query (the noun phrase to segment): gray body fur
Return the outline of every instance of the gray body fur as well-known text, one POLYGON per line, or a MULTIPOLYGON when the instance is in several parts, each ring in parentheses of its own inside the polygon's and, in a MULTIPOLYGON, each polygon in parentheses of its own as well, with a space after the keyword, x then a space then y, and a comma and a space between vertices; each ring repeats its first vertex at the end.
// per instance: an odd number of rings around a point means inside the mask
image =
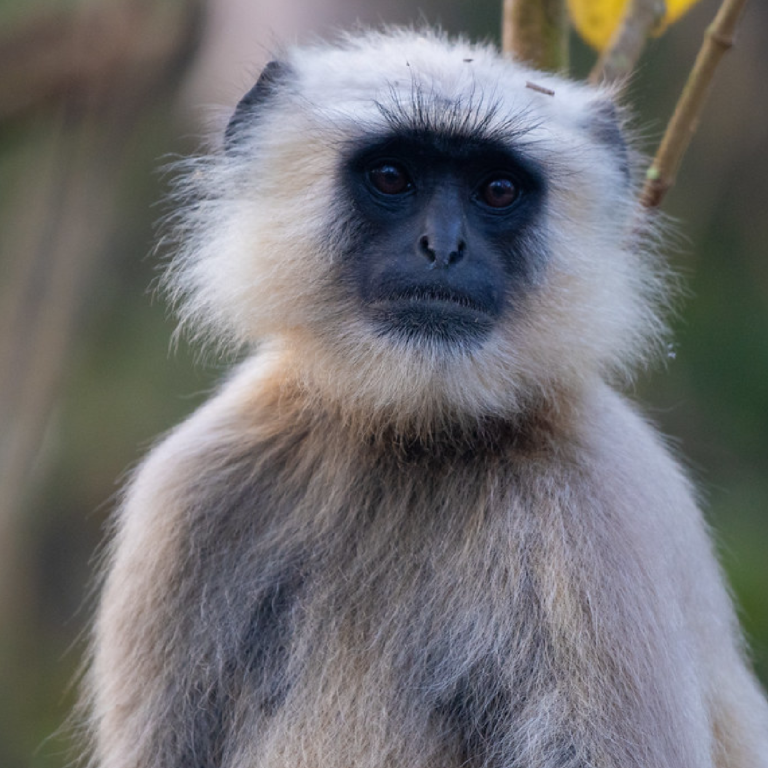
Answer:
POLYGON ((654 431, 609 384, 658 341, 663 326, 655 317, 664 283, 648 255, 626 244, 634 200, 614 147, 601 145, 599 114, 606 95, 524 70, 484 49, 400 32, 352 39, 340 47, 289 53, 294 78, 240 147, 199 167, 205 188, 182 223, 183 247, 174 277, 187 322, 203 319, 228 341, 264 341, 214 398, 156 448, 137 472, 118 516, 95 638, 88 692, 99 768, 452 768, 763 768, 768 765, 768 706, 744 660, 738 626, 689 483, 654 431), (552 178, 541 234, 530 241, 546 265, 481 348, 450 351, 387 340, 367 330, 340 278, 339 235, 328 221, 342 207, 329 184, 340 136, 368 131, 386 98, 405 110, 418 102, 425 122, 440 120, 423 111, 423 93, 434 103, 461 105, 475 122, 489 112, 517 125, 516 144, 539 159, 552 178), (556 91, 554 99, 524 88, 528 77, 556 91), (382 62, 366 73, 357 59, 382 62), (291 183, 301 166, 303 187, 291 183))

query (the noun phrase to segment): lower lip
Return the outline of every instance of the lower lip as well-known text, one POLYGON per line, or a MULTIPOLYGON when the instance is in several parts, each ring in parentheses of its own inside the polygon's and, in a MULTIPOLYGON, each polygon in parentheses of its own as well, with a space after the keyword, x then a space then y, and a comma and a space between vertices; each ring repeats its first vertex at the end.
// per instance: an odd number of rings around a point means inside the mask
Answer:
POLYGON ((488 313, 448 299, 402 298, 376 302, 370 305, 372 317, 378 326, 388 333, 404 333, 409 337, 430 337, 453 341, 463 341, 486 336, 492 327, 493 319, 488 313))

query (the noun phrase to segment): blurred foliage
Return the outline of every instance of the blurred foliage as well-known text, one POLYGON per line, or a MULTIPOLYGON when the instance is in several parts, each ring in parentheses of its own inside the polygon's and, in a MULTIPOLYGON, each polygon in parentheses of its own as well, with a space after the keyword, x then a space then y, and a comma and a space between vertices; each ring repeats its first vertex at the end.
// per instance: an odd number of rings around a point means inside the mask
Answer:
MULTIPOLYGON (((583 39, 600 52, 607 46, 619 24, 631 0, 566 0, 574 26, 583 39)), ((683 16, 698 0, 666 0, 664 14, 655 30, 655 34, 662 34, 668 26, 683 16)))
MULTIPOLYGON (((197 132, 180 113, 160 104, 133 133, 120 189, 119 216, 108 247, 93 271, 79 312, 77 330, 16 531, 15 611, 0 631, 0 764, 5 768, 50 768, 68 763, 67 739, 55 735, 75 700, 72 684, 84 649, 82 634, 92 608, 88 593, 105 522, 122 479, 156 437, 193 409, 223 372, 223 365, 197 362, 183 342, 173 352, 170 341, 174 326, 164 305, 148 289, 157 274, 158 257, 150 255, 165 182, 157 169, 169 153, 186 154, 194 149, 192 142, 175 138, 197 132)), ((642 378, 636 394, 679 449, 701 488, 726 568, 739 602, 759 675, 768 682, 768 268, 768 217, 763 213, 768 192, 768 102, 758 96, 768 75, 763 43, 768 37, 768 6, 753 3, 737 46, 718 73, 710 107, 664 209, 678 220, 679 246, 668 255, 687 277, 690 294, 676 322, 675 357, 662 369, 642 378)), ((705 28, 716 10, 717 0, 702 0, 684 21, 651 45, 629 93, 651 151, 662 131, 705 28)), ((348 17, 399 22, 440 20, 448 30, 497 38, 500 2, 428 2, 416 8, 402 0, 365 14, 352 5, 348 17)), ((45 126, 42 117, 0 128, 0 228, 16 202, 45 126)), ((44 1, 0 0, 0 22, 15 19, 44 1)), ((584 45, 573 40, 574 74, 585 76, 594 58, 584 45)), ((8 275, 7 254, 1 254, 0 281, 8 275)))

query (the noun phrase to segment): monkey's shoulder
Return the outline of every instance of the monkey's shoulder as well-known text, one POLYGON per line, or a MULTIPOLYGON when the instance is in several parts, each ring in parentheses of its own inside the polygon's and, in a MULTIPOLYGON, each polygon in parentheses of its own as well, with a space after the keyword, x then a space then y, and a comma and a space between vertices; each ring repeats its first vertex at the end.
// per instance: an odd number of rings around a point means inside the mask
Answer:
POLYGON ((138 517, 141 522, 123 521, 146 531, 157 525, 174 527, 179 536, 190 536, 190 527, 223 541, 261 534, 275 521, 282 525, 292 517, 312 517, 319 509, 375 506, 377 498, 404 505, 407 498, 439 501, 460 490, 468 504, 500 489, 506 498, 527 497, 534 507, 539 495, 559 494, 582 507, 606 504, 631 517, 636 509, 651 507, 674 519, 681 507, 684 515, 697 517, 689 481, 657 432, 632 403, 600 381, 565 407, 539 406, 521 418, 476 420, 470 425, 454 425, 424 438, 382 429, 367 433, 308 403, 273 377, 266 362, 256 360, 242 367, 208 402, 155 448, 138 472, 128 495, 127 518, 138 517))

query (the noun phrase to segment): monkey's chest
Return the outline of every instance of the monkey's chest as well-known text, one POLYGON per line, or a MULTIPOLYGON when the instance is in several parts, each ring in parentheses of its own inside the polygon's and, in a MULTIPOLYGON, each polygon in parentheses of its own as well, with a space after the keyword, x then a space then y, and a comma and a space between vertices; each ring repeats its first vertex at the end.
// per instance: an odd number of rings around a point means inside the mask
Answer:
POLYGON ((345 540, 339 539, 322 555, 286 571, 255 608, 250 643, 249 699, 258 710, 264 750, 281 755, 279 765, 379 765, 444 766, 503 762, 525 754, 533 725, 545 719, 548 726, 537 731, 538 747, 560 757, 559 765, 577 765, 578 756, 592 750, 573 737, 590 716, 589 707, 578 708, 575 692, 583 685, 619 701, 630 719, 636 705, 623 693, 628 673, 611 645, 617 638, 597 637, 593 614, 574 571, 574 554, 548 550, 540 529, 531 523, 511 531, 509 522, 483 511, 474 522, 474 538, 466 528, 437 525, 420 539, 414 533, 425 521, 373 522, 345 540))
POLYGON ((349 492, 332 498, 312 489, 330 487, 312 479, 290 485, 304 489, 296 496, 274 495, 271 476, 237 497, 246 500, 227 520, 227 530, 206 528, 211 553, 201 563, 212 655, 224 656, 218 681, 224 731, 252 723, 254 766, 410 766, 539 765, 542 753, 552 757, 548 765, 564 768, 607 764, 600 752, 609 741, 628 745, 618 765, 637 766, 630 745, 643 742, 650 712, 674 720, 670 702, 660 700, 661 680, 672 673, 669 660, 650 643, 636 643, 637 626, 661 626, 661 618, 643 601, 645 569, 637 552, 616 549, 632 537, 605 533, 590 523, 591 507, 574 503, 574 485, 564 478, 555 494, 552 480, 488 470, 479 483, 477 468, 456 463, 421 483, 384 470, 337 483, 349 492), (275 507, 255 511, 248 500, 281 499, 275 507), (612 721, 604 719, 606 701, 611 701, 612 721))

